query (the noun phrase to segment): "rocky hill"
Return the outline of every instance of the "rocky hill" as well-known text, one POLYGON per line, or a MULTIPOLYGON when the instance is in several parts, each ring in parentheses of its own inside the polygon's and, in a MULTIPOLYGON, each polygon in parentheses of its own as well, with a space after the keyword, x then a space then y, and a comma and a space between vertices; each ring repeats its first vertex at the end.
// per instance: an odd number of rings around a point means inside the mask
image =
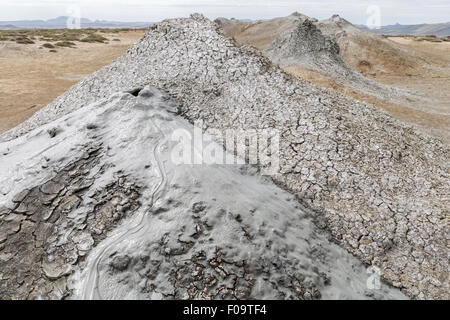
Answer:
POLYGON ((341 49, 341 55, 346 63, 353 68, 364 67, 360 64, 363 60, 369 62, 371 65, 372 72, 397 72, 401 74, 406 71, 413 72, 416 66, 427 62, 425 57, 405 50, 391 41, 369 31, 358 28, 338 15, 334 15, 330 19, 322 20, 317 23, 317 27, 321 30, 323 34, 331 37, 336 40, 341 49))
POLYGON ((395 41, 356 27, 346 20, 337 15, 321 21, 296 13, 289 16, 255 23, 245 23, 235 19, 217 19, 216 21, 222 28, 227 36, 235 39, 238 44, 254 46, 289 73, 302 77, 317 85, 331 89, 352 97, 375 105, 387 111, 398 119, 415 126, 418 130, 450 141, 448 102, 447 94, 438 88, 445 87, 450 71, 446 53, 448 49, 447 44, 437 45, 420 45, 414 40, 396 38, 395 41))
POLYGON ((321 69, 322 72, 328 69, 336 69, 336 65, 349 72, 339 55, 340 48, 335 41, 330 38, 323 36, 321 32, 317 29, 312 21, 307 19, 300 23, 293 29, 283 33, 277 37, 264 49, 263 53, 272 61, 281 65, 303 64, 311 68, 321 69))
POLYGON ((256 22, 243 21, 236 19, 217 18, 215 21, 224 31, 227 36, 235 38, 238 43, 241 44, 251 45, 262 51, 278 36, 285 31, 293 29, 300 23, 308 19, 311 20, 312 18, 297 12, 294 13, 286 17, 275 18, 270 20, 263 20, 256 22))
MULTIPOLYGON (((35 279, 59 279, 72 271, 57 259, 77 261, 95 245, 95 249, 82 261, 81 270, 70 279, 74 293, 87 297, 115 297, 106 287, 113 282, 121 296, 137 281, 149 297, 206 297, 187 285, 193 281, 211 285, 212 296, 241 297, 311 298, 327 292, 314 267, 318 263, 312 255, 306 259, 300 255, 302 243, 293 238, 302 228, 295 217, 302 216, 282 201, 289 195, 269 184, 264 194, 257 191, 266 184, 254 177, 244 183, 243 198, 227 191, 246 179, 227 170, 223 175, 206 166, 201 172, 168 170, 166 175, 162 141, 174 127, 186 126, 172 121, 173 106, 166 111, 160 102, 166 94, 179 103, 177 112, 190 121, 203 120, 204 129, 275 129, 280 131, 280 172, 271 178, 275 183, 296 197, 305 212, 311 212, 317 226, 325 228, 338 243, 365 263, 379 266, 384 280, 415 298, 448 299, 448 254, 449 176, 449 148, 438 140, 419 133, 373 106, 312 85, 308 82, 288 75, 253 48, 237 46, 234 41, 225 37, 218 26, 200 15, 185 19, 167 20, 157 24, 123 56, 79 83, 23 124, 2 135, 2 175, 2 227, 15 236, 2 241, 19 241, 39 228, 46 257, 42 266, 45 277, 39 276, 39 270, 23 270, 23 278, 6 281, 8 292, 27 292, 35 279), (230 198, 237 202, 226 209, 237 223, 224 227, 221 206, 230 198), (278 282, 280 267, 285 277, 275 289, 263 281, 258 295, 253 290, 265 275, 278 282), (251 230, 242 250, 235 247, 238 231, 251 230), (241 254, 251 248, 256 254, 249 259, 251 268, 241 263, 241 254), (132 222, 113 228, 123 213, 133 214, 132 222), (304 274, 299 278, 291 278, 298 265, 294 261, 304 261, 304 274), (165 93, 137 90, 148 85, 154 86, 165 93), (278 257, 276 269, 263 265, 274 257, 278 257), (211 178, 217 183, 225 182, 223 189, 211 189, 211 178), (225 275, 240 275, 236 277, 211 277, 212 269, 225 275), (148 275, 148 281, 131 277, 130 273, 148 275), (146 166, 150 169, 145 177, 138 169, 146 166), (254 237, 259 223, 262 238, 254 237), (180 288, 168 285, 179 278, 180 288), (45 212, 43 218, 35 218, 34 212, 45 212), (135 251, 135 235, 142 251, 135 251), (181 264, 190 260, 199 268, 191 271, 193 264, 181 264), (220 250, 213 251, 213 243, 220 243, 220 250), (138 92, 144 99, 132 102, 138 92), (267 224, 276 226, 272 231, 264 229, 267 224), (49 211, 38 209, 43 205, 54 209, 49 211), (190 204, 188 190, 195 195, 190 204), (105 282, 97 282, 99 271, 105 282), (102 235, 108 230, 114 230, 106 237, 102 235), (134 94, 117 94, 126 90, 134 94), (292 261, 290 252, 298 256, 292 261), (177 262, 179 267, 168 267, 177 262), (148 218, 150 223, 140 224, 148 218)), ((14 265, 39 266, 39 260, 29 262, 30 256, 15 255, 3 244, 2 272, 14 265)), ((315 239, 315 228, 305 239, 315 239)), ((47 291, 57 290, 53 282, 47 291)), ((319 263, 318 272, 327 269, 319 263)))

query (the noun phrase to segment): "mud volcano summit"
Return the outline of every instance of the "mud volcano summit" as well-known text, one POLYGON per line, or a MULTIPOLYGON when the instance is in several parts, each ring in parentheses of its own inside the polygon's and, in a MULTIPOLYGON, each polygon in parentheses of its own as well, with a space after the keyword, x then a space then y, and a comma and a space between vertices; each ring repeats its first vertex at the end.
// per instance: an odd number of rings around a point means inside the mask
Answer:
MULTIPOLYGON (((252 47, 237 45, 234 40, 225 36, 220 26, 197 13, 188 18, 165 20, 155 25, 121 57, 78 83, 24 123, 2 135, 0 145, 0 299, 239 299, 263 298, 284 299, 448 299, 449 147, 438 139, 421 133, 373 106, 315 86, 303 79, 289 75, 252 47), (193 165, 172 163, 170 154, 175 142, 170 139, 174 130, 192 131, 194 122, 201 120, 206 136, 212 129, 279 130, 280 171, 270 177, 262 176, 258 167, 251 165, 193 165), (383 283, 379 290, 367 289, 367 266, 378 267, 383 283)), ((300 26, 291 33, 296 39, 314 26, 299 20, 300 26)), ((285 34, 279 41, 284 45, 291 34, 285 34)), ((304 39, 314 42, 319 36, 304 39)), ((336 51, 335 43, 326 42, 336 51)))

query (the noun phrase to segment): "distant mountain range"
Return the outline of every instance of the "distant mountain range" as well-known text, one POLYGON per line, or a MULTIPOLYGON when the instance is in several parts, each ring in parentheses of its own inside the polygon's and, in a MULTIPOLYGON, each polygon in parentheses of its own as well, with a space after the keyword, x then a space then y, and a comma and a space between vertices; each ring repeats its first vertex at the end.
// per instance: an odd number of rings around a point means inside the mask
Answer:
MULTIPOLYGON (((406 25, 397 24, 393 25, 383 26, 379 29, 371 29, 370 31, 378 34, 393 35, 412 35, 421 36, 430 35, 434 35, 442 37, 450 36, 450 22, 446 22, 448 23, 430 24, 406 25)), ((364 25, 358 25, 358 27, 364 29, 369 29, 364 25)))
MULTIPOLYGON (((61 16, 56 18, 47 20, 30 20, 8 21, 0 21, 0 30, 34 29, 53 29, 66 28, 69 17, 65 16, 61 16)), ((97 20, 93 21, 89 19, 83 18, 80 20, 82 28, 143 28, 151 26, 154 23, 150 22, 122 22, 101 20, 97 20)))

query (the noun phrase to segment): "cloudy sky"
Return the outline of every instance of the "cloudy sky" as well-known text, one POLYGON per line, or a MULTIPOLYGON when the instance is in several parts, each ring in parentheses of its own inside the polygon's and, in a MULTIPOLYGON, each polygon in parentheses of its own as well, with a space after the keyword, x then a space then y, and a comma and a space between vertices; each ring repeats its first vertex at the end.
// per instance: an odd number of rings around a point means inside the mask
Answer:
POLYGON ((66 15, 70 6, 76 5, 80 7, 82 16, 91 19, 101 19, 121 21, 158 21, 166 18, 187 16, 193 12, 200 12, 210 18, 223 17, 234 18, 264 19, 287 15, 295 11, 320 19, 327 18, 336 13, 357 24, 366 24, 368 17, 366 11, 369 6, 376 5, 381 9, 381 25, 400 23, 406 24, 450 22, 450 0, 305 0, 283 0, 279 1, 269 0, 153 0, 14 0, 0 0, 0 20, 43 19, 49 19, 58 16, 66 15))

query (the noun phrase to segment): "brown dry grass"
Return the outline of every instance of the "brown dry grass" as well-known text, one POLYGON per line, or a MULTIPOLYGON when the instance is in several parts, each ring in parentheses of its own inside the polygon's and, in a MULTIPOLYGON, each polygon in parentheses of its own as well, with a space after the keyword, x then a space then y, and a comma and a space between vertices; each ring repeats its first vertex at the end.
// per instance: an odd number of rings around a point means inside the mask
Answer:
POLYGON ((102 32, 102 36, 108 39, 117 39, 121 41, 112 41, 108 44, 104 43, 77 42, 75 47, 55 47, 56 52, 52 52, 47 48, 39 49, 48 41, 44 40, 36 40, 34 44, 19 44, 10 41, 0 42, 0 133, 12 128, 32 116, 35 112, 49 103, 64 92, 70 87, 86 76, 106 65, 123 54, 129 47, 143 36, 145 30, 129 30, 117 32, 115 29, 102 32))

